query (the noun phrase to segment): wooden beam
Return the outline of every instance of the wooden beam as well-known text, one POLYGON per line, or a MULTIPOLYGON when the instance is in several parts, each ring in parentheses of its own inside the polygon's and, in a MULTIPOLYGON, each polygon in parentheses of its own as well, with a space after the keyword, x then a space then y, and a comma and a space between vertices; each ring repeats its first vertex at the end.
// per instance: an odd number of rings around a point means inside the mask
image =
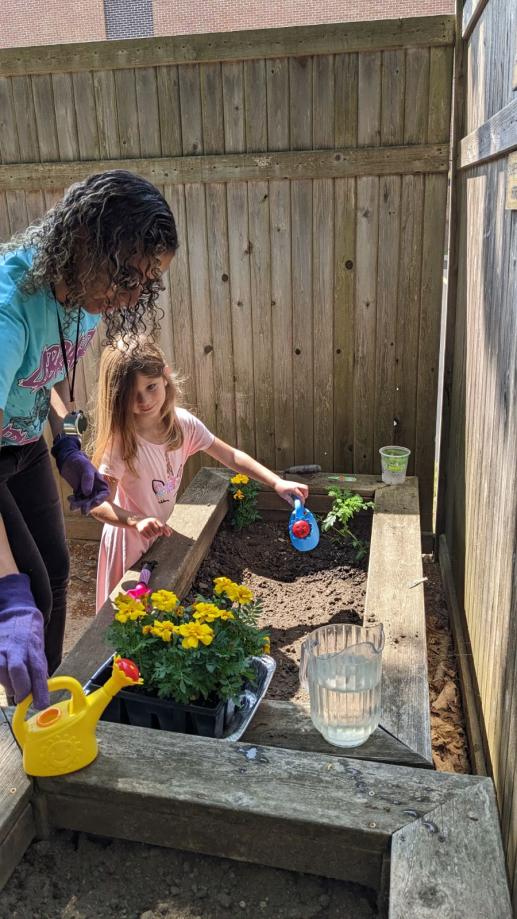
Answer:
POLYGON ((143 67, 213 61, 223 61, 368 51, 368 52, 407 47, 428 47, 453 44, 454 38, 454 16, 431 16, 431 17, 378 20, 243 31, 106 41, 5 49, 0 52, 0 75, 5 76, 143 67))
POLYGON ((443 533, 439 538, 439 561, 443 586, 447 604, 456 652, 456 657, 463 701, 471 764, 474 773, 478 775, 487 775, 488 771, 484 751, 483 735, 480 716, 481 704, 475 681, 472 653, 467 638, 464 617, 460 609, 457 597, 446 537, 443 533))
MULTIPOLYGON (((441 412, 441 433, 439 450, 438 477, 435 530, 438 535, 445 531, 448 483, 446 473, 451 436, 450 427, 454 365, 454 351, 456 331, 456 313, 458 289, 459 249, 459 241, 461 221, 461 202, 460 187, 461 179, 457 169, 457 144, 463 133, 465 87, 464 78, 464 42, 457 40, 454 51, 451 135, 450 139, 451 151, 451 166, 449 204, 449 216, 446 245, 447 259, 445 335, 443 365, 443 390, 441 412)), ((461 31, 461 0, 456 0, 457 34, 461 31)), ((434 544, 433 550, 436 560, 438 556, 438 539, 434 544)))
POLYGON ((483 11, 488 4, 488 0, 466 0, 463 10, 462 23, 462 40, 467 41, 474 29, 483 11))
POLYGON ((347 176, 434 173, 446 172, 448 167, 448 144, 429 144, 423 145, 347 148, 332 150, 226 154, 202 156, 140 158, 113 160, 8 164, 0 166, 0 190, 35 190, 65 187, 93 173, 119 168, 139 174, 159 185, 183 183, 214 183, 231 181, 314 178, 342 178, 347 176))
MULTIPOLYGON (((311 495, 326 496, 331 486, 337 486, 368 498, 373 498, 377 490, 389 487, 382 480, 380 475, 353 473, 321 472, 302 475, 292 473, 288 470, 277 470, 277 474, 288 480, 308 484, 311 495)), ((213 469, 216 474, 222 476, 227 480, 235 473, 231 470, 220 466, 213 469)), ((259 501, 270 495, 277 497, 275 493, 269 488, 259 485, 259 501)), ((285 505, 284 500, 280 499, 280 507, 285 505)))
POLYGON ((12 872, 23 856, 35 833, 34 822, 30 803, 32 796, 32 785, 22 768, 22 755, 13 735, 10 724, 2 709, 0 709, 0 890, 4 887, 12 872))
POLYGON ((265 699, 261 704, 250 726, 243 737, 243 741, 254 745, 279 747, 286 749, 337 756, 409 766, 419 766, 430 769, 430 763, 404 745, 380 726, 363 745, 348 750, 330 745, 315 728, 310 717, 308 704, 276 701, 269 701, 265 699))
POLYGON ((103 525, 92 517, 85 517, 70 513, 71 514, 64 513, 66 533, 68 539, 95 541, 100 541, 103 525))
MULTIPOLYGON (((219 526, 227 511, 227 482, 211 468, 202 468, 178 500, 168 521, 174 530, 174 538, 158 540, 147 555, 158 563, 153 572, 153 588, 157 590, 164 588, 174 590, 180 597, 185 594, 210 546, 219 526)), ((100 664, 109 657, 113 649, 105 639, 105 632, 113 617, 113 606, 108 600, 69 653, 56 673, 73 676, 84 684, 100 664)), ((137 583, 139 570, 128 570, 114 592, 137 583)))
POLYGON ((63 777, 37 779, 37 790, 45 796, 51 826, 112 836, 354 881, 378 888, 392 835, 422 814, 451 800, 457 793, 490 780, 295 751, 214 740, 101 722, 97 727, 101 753, 90 767, 63 777))
POLYGON ((383 653, 382 702, 381 723, 386 730, 428 762, 432 763, 426 641, 426 631, 421 550, 418 484, 414 477, 400 485, 376 491, 365 606, 365 622, 371 617, 385 625, 385 645, 383 653))
POLYGON ((511 919, 513 914, 510 901, 494 791, 490 781, 466 788, 446 802, 425 813, 413 822, 395 833, 392 839, 389 902, 389 919, 446 919, 462 916, 473 919, 511 919))
POLYGON ((517 99, 513 99, 502 109, 496 113, 486 122, 461 140, 459 147, 458 168, 463 169, 477 165, 502 156, 517 148, 517 99))

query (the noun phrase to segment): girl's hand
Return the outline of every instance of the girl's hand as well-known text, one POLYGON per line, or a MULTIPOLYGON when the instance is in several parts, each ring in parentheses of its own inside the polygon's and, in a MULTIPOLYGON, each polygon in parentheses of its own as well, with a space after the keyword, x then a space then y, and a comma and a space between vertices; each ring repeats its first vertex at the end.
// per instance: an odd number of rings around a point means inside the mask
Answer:
POLYGON ((308 486, 306 484, 279 479, 276 483, 274 487, 275 492, 290 505, 293 506, 294 502, 294 498, 299 498, 304 503, 308 496, 309 492, 308 486))
POLYGON ((173 532, 172 528, 155 517, 148 517, 137 520, 136 524, 136 528, 139 533, 147 538, 152 538, 160 536, 171 536, 173 532))

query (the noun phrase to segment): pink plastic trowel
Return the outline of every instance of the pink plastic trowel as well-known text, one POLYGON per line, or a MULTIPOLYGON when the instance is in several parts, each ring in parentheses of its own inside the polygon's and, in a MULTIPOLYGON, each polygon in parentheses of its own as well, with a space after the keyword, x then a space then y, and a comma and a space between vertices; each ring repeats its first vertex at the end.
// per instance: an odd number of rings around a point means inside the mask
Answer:
POLYGON ((153 570, 156 566, 157 562, 153 561, 145 562, 140 573, 139 580, 136 587, 127 591, 127 595, 137 600, 150 593, 150 589, 148 585, 153 570))

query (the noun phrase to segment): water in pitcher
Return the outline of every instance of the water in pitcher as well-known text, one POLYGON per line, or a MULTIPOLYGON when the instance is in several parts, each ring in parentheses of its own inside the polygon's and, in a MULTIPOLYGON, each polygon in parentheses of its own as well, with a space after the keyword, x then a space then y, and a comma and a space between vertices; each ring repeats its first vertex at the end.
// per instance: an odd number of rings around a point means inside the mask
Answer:
POLYGON ((345 747, 354 747, 363 744, 379 724, 380 714, 383 635, 382 625, 365 628, 349 624, 339 624, 321 628, 308 637, 302 646, 301 677, 302 684, 309 690, 311 717, 315 726, 330 744, 345 747))
MULTIPOLYGON (((357 746, 365 742, 378 725, 380 717, 381 683, 381 655, 365 655, 348 652, 342 673, 334 660, 330 663, 321 657, 314 659, 309 681, 311 714, 312 721, 323 736, 332 744, 345 747, 357 746)), ((333 658, 340 655, 329 655, 333 658)))

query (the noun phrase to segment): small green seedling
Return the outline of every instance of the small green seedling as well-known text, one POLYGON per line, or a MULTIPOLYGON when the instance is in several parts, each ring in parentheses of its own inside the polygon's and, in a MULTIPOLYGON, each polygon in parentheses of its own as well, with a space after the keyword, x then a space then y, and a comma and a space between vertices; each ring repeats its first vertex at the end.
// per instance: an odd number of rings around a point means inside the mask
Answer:
POLYGON ((362 560, 368 552, 368 544, 356 536, 350 529, 350 522, 357 513, 363 510, 374 507, 374 503, 370 501, 365 501, 362 496, 333 485, 328 491, 328 496, 334 499, 331 509, 322 522, 322 531, 327 532, 332 530, 343 539, 350 542, 355 552, 356 561, 362 560))

